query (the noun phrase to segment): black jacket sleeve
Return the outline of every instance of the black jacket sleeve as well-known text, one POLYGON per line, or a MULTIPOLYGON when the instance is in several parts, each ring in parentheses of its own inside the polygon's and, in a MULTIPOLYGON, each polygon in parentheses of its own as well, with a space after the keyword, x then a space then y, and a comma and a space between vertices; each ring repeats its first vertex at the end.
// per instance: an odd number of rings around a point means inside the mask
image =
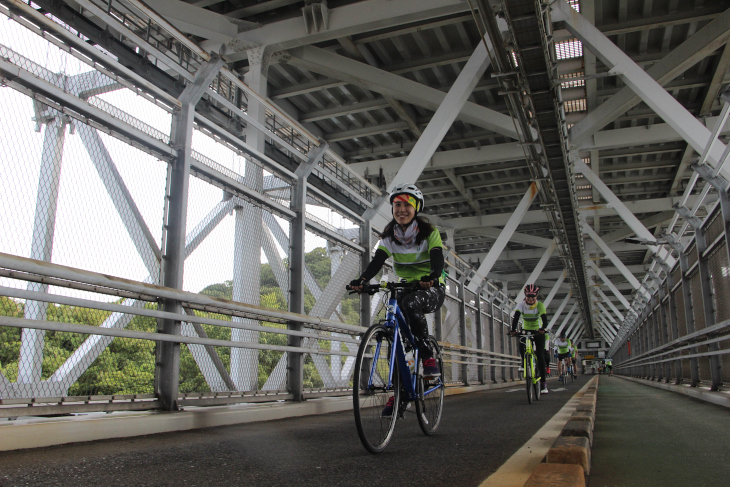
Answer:
POLYGON ((511 330, 514 331, 516 331, 518 322, 521 315, 520 311, 518 310, 516 310, 512 320, 511 330))
POLYGON ((379 271, 382 267, 388 257, 387 253, 381 249, 377 249, 371 261, 367 267, 361 275, 361 279, 368 281, 374 277, 379 271))
POLYGON ((442 276, 445 262, 443 253, 443 249, 439 247, 435 247, 430 251, 431 273, 429 276, 432 280, 437 281, 442 276))
POLYGON ((546 330, 548 325, 547 315, 546 314, 542 314, 541 317, 542 322, 542 326, 541 328, 542 330, 546 330))

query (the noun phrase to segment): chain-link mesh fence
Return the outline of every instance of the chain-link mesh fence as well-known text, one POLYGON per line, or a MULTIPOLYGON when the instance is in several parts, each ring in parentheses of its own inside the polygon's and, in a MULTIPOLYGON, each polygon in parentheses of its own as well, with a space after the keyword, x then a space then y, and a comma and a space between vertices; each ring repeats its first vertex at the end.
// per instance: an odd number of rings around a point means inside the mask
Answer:
MULTIPOLYGON (((2 155, 0 159, 0 202, 3 206, 0 252, 150 284, 160 283, 168 159, 175 151, 169 147, 174 103, 166 104, 171 98, 157 89, 158 99, 129 81, 105 69, 72 50, 60 48, 3 17, 0 32, 0 58, 36 78, 24 84, 4 78, 0 93, 2 155), (34 83, 56 89, 67 96, 67 106, 36 94, 34 83), (79 109, 95 114, 93 118, 79 115, 79 109)), ((288 310, 290 223, 285 217, 292 186, 236 147, 199 125, 193 132, 193 165, 188 190, 183 290, 215 298, 263 306, 275 310, 288 310), (261 195, 256 202, 246 197, 246 187, 261 195)), ((155 340, 2 326, 0 401, 79 396, 154 396, 155 340)), ((285 391, 287 387, 287 352, 265 349, 287 346, 287 335, 267 330, 286 330, 288 325, 229 312, 184 308, 191 318, 241 324, 241 328, 182 320, 181 336, 224 341, 250 341, 257 349, 188 343, 180 346, 180 397, 241 391, 285 391)), ((114 297, 87 284, 65 282, 57 287, 48 276, 22 275, 4 268, 0 283, 5 288, 0 303, 2 317, 153 333, 157 330, 156 318, 123 312, 125 306, 157 312, 157 304, 117 291, 114 297), (95 304, 123 307, 116 311, 94 308, 95 304), (86 300, 90 305, 66 304, 67 299, 86 300)), ((342 240, 306 232, 305 313, 355 325, 360 322, 358 298, 345 295, 344 284, 360 271, 360 255, 345 243, 357 239, 357 226, 341 216, 331 225, 326 220, 336 214, 327 208, 324 216, 314 216, 327 204, 310 198, 307 218, 342 240)), ((351 333, 306 329, 302 347, 314 350, 305 358, 305 389, 349 388, 357 342, 351 333)), ((352 186, 361 199, 373 199, 372 189, 346 171, 330 156, 317 170, 320 179, 352 186)), ((302 133, 274 125, 274 139, 282 146, 313 147, 301 144, 302 133), (286 131, 290 140, 276 139, 286 131)), ((218 77, 211 89, 231 100, 241 93, 218 77)), ((178 44, 168 44, 168 51, 178 50, 193 73, 197 62, 178 44)))

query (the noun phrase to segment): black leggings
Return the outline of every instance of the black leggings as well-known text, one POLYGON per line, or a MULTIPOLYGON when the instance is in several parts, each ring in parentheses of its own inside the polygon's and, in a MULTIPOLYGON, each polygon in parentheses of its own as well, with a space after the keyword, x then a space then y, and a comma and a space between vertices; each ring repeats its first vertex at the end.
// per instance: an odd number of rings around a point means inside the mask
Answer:
POLYGON ((430 358, 434 355, 427 345, 428 331, 428 326, 425 314, 434 312, 439 309, 443 305, 445 297, 445 287, 442 285, 437 285, 427 290, 425 289, 420 289, 401 296, 398 299, 399 306, 406 318, 411 331, 414 336, 419 351, 419 355, 424 359, 430 358))
MULTIPOLYGON (((538 371, 540 378, 541 382, 546 382, 545 365, 545 352, 541 353, 545 348, 545 334, 534 334, 533 337, 535 345, 535 353, 537 360, 538 371)), ((525 344, 521 341, 519 341, 519 347, 520 355, 524 361, 525 350, 526 348, 525 344)))

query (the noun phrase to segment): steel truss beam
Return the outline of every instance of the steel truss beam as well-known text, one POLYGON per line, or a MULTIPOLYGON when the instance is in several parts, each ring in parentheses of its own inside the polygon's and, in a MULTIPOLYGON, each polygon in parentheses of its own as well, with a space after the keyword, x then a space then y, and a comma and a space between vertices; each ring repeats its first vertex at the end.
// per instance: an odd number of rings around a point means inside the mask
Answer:
MULTIPOLYGON (((585 45, 589 48, 608 66, 663 119, 698 152, 702 153, 711 138, 711 132, 690 113, 672 96, 668 93, 648 74, 616 46, 610 40, 563 0, 558 0, 552 4, 553 20, 564 20, 568 29, 585 45)), ((721 158, 725 145, 718 141, 708 155, 708 161, 713 168, 717 166, 721 158)), ((730 181, 730 167, 721 169, 722 176, 730 181)))

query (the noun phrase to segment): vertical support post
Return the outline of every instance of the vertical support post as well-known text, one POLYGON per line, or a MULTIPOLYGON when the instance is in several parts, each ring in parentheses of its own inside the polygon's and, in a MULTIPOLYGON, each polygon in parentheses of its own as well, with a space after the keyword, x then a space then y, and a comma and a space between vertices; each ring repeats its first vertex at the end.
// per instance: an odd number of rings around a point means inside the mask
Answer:
MULTIPOLYGON (((490 311, 489 320, 490 351, 495 354, 496 350, 495 323, 495 315, 494 296, 489 301, 489 307, 490 311)), ((492 355, 490 359, 490 376, 492 383, 497 383, 496 372, 496 362, 494 359, 494 355, 492 355)))
MULTIPOLYGON (((467 346, 466 327, 466 308, 465 287, 463 283, 459 281, 458 285, 459 309, 460 344, 463 348, 467 346)), ((469 385, 468 378, 468 364, 461 364, 461 370, 464 385, 469 385)))
MULTIPOLYGON (((307 180, 314 167, 322 157, 328 148, 328 144, 320 140, 320 146, 310 152, 308 160, 300 165, 295 172, 297 180, 292 189, 290 208, 296 215, 291 224, 292 229, 290 240, 290 292, 289 305, 290 311, 300 314, 304 314, 305 243, 306 237, 305 231, 307 190, 307 180)), ((288 390, 293 396, 293 401, 303 401, 303 384, 304 354, 300 352, 288 352, 288 390)), ((301 347, 302 336, 289 335, 288 344, 293 347, 301 347)), ((296 331, 302 331, 303 327, 300 322, 289 322, 288 329, 296 331)))
MULTIPOLYGON (((46 124, 38 183, 37 197, 30 257, 36 260, 50 262, 52 257, 53 241, 63 156, 63 152, 67 122, 62 114, 49 108, 48 110, 52 115, 43 115, 37 112, 36 121, 44 120, 46 124)), ((45 331, 41 330, 25 328, 21 330, 21 347, 18 368, 17 383, 36 383, 41 382, 45 331)), ((26 302, 24 317, 29 320, 45 320, 47 316, 47 303, 30 300, 26 302)), ((48 284, 28 283, 28 290, 46 293, 48 288, 48 284)))
MULTIPOLYGON (((503 303, 500 306, 500 321, 501 323, 499 328, 500 348, 499 352, 504 355, 506 354, 505 337, 505 323, 504 318, 506 314, 502 307, 503 303)), ((506 364, 504 356, 502 359, 501 378, 502 382, 507 382, 506 369, 506 364)))
MULTIPOLYGON (((263 240, 263 216, 262 209, 242 200, 235 210, 235 233, 233 273, 233 300, 256 305, 260 304, 260 285, 261 251, 263 240)), ((239 391, 258 390, 259 353, 257 349, 231 348, 231 375, 239 391)), ((259 50, 254 49, 247 52, 250 65, 249 71, 244 75, 244 81, 262 97, 267 96, 267 84, 268 56, 259 50)), ((263 193, 263 169, 248 158, 245 164, 245 174, 244 185, 257 191, 263 193)), ((260 153, 265 153, 265 134, 250 123, 245 132, 247 144, 260 153)), ((266 108, 256 99, 250 98, 247 108, 248 114, 262 125, 266 124, 266 108)), ((236 341, 258 343, 259 339, 256 331, 234 328, 231 333, 231 340, 236 341)), ((245 318, 233 317, 234 322, 256 325, 257 321, 245 318)), ((290 288, 296 284, 290 282, 290 288)))
MULTIPOLYGON (((483 327, 481 289, 480 288, 475 295, 475 304, 477 309, 476 314, 476 348, 481 351, 484 347, 483 340, 483 327)), ((477 379, 480 384, 485 384, 484 371, 484 360, 480 354, 477 360, 478 365, 477 368, 477 379)))
MULTIPOLYGON (((166 211, 164 217, 164 251, 161 269, 163 286, 175 289, 182 289, 184 268, 189 175, 192 158, 192 141, 195 106, 224 63, 223 59, 213 53, 210 60, 199 68, 192 83, 187 85, 180 96, 181 108, 173 117, 171 132, 171 144, 177 151, 177 156, 168 166, 168 176, 166 192, 166 211)), ((180 343, 158 342, 156 353, 156 361, 155 390, 165 410, 178 410, 178 405, 180 354, 180 343)), ((173 335, 181 335, 181 321, 172 319, 158 319, 157 326, 158 333, 173 335)), ((171 299, 162 299, 162 309, 167 312, 183 314, 182 302, 171 299)))

